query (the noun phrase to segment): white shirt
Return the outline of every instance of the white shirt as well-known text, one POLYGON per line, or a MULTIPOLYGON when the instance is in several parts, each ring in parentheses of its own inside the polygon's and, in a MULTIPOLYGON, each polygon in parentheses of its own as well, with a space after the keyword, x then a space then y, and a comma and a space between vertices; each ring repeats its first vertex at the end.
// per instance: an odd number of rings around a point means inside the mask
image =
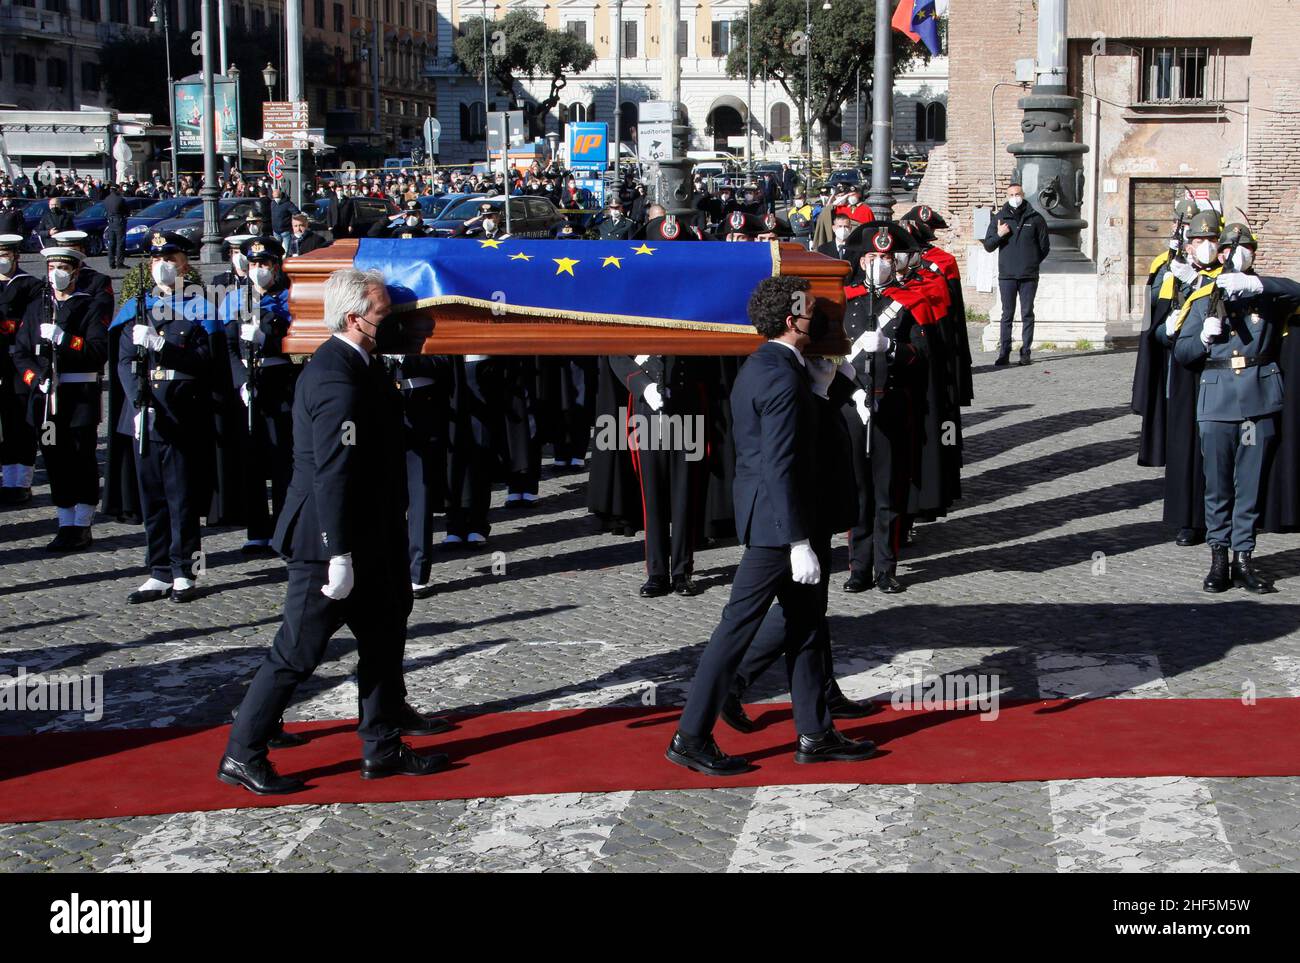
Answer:
POLYGON ((343 334, 335 332, 332 336, 342 341, 361 355, 368 367, 371 359, 369 354, 365 349, 355 342, 345 337, 343 334))
POLYGON ((774 340, 774 342, 779 344, 793 352, 796 356, 800 365, 806 368, 806 362, 800 350, 793 345, 787 342, 779 340, 774 340))

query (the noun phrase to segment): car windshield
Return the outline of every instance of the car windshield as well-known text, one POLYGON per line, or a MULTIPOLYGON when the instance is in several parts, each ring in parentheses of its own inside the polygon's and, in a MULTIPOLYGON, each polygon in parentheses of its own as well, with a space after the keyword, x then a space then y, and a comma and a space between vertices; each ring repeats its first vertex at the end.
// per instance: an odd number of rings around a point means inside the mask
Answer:
MULTIPOLYGON (((468 219, 478 215, 478 208, 481 203, 491 203, 498 209, 502 206, 500 198, 493 198, 485 199, 481 197, 465 199, 443 212, 440 217, 447 219, 468 219)), ((512 216, 524 216, 523 204, 517 199, 512 203, 511 212, 512 216)))
POLYGON ((158 201, 145 207, 136 213, 139 217, 165 218, 175 216, 189 205, 197 205, 201 202, 196 198, 174 198, 158 201))
POLYGON ((84 209, 79 216, 85 218, 90 219, 104 216, 104 207, 102 202, 98 202, 84 209))

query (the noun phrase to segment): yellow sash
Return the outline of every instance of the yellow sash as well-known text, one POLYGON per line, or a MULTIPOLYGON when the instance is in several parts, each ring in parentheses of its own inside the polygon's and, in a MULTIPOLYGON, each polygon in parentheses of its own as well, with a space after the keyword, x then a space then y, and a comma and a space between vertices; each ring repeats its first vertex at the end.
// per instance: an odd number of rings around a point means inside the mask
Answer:
MULTIPOLYGON (((1210 295, 1215 289, 1214 282, 1201 287, 1188 297, 1176 317, 1172 329, 1175 333, 1179 331, 1191 308, 1193 302, 1210 295)), ((1217 276, 1217 272, 1213 275, 1206 274, 1202 275, 1208 277, 1217 276)))

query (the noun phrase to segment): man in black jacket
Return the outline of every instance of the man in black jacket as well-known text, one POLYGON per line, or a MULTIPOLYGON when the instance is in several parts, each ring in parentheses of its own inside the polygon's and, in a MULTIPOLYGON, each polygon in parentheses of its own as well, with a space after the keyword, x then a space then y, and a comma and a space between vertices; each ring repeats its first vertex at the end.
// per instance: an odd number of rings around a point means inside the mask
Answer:
POLYGON ((107 187, 108 192, 102 203, 106 219, 106 225, 103 236, 105 247, 108 255, 110 269, 118 269, 124 266, 125 256, 124 247, 128 207, 121 195, 118 185, 114 183, 107 187))
POLYGON ((44 242, 43 246, 53 243, 50 239, 54 233, 75 229, 74 217, 68 209, 62 206, 61 198, 53 195, 49 200, 47 210, 43 213, 38 226, 38 232, 44 242))
POLYGON ((749 769, 746 760, 721 753, 711 733, 742 661, 773 601, 780 600, 786 621, 786 659, 798 738, 796 763, 865 760, 876 751, 871 743, 851 741, 834 729, 826 700, 826 669, 817 635, 825 609, 825 584, 830 568, 830 526, 819 523, 823 494, 818 451, 818 415, 812 382, 828 386, 836 371, 829 363, 810 367, 802 352, 823 333, 826 317, 815 314, 807 279, 775 276, 760 281, 749 303, 750 321, 767 341, 743 365, 731 393, 736 455, 734 494, 737 533, 745 548, 726 608, 701 658, 679 725, 666 755, 674 763, 709 775, 737 775, 749 769))
POLYGON ((1012 342, 1012 324, 1017 296, 1020 301, 1022 328, 1022 342, 1018 364, 1028 366, 1033 338, 1034 318, 1034 301, 1038 284, 1040 265, 1050 252, 1049 235, 1045 219, 1025 201, 1023 187, 1012 183, 1007 190, 1007 201, 990 223, 984 242, 985 250, 999 253, 999 286, 1002 309, 1000 349, 995 365, 1008 365, 1012 342))
POLYGON ((448 766, 445 754, 417 755, 399 739, 402 733, 421 735, 446 730, 445 722, 410 728, 403 716, 402 656, 407 618, 413 605, 408 578, 407 497, 400 397, 376 352, 379 330, 392 307, 382 274, 348 269, 335 272, 325 284, 325 319, 333 335, 318 348, 299 378, 293 407, 294 473, 272 543, 288 560, 288 584, 283 623, 240 708, 217 777, 261 795, 302 790, 302 780, 279 775, 268 758, 268 744, 297 686, 310 677, 324 657, 330 637, 345 624, 351 629, 358 643, 359 734, 364 744, 363 778, 432 774, 448 766))

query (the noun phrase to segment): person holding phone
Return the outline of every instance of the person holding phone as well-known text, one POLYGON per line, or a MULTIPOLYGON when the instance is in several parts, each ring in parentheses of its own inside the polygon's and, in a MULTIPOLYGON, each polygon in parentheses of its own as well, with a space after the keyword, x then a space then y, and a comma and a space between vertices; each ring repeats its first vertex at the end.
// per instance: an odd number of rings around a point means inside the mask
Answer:
POLYGON ((1022 338, 1018 365, 1029 365, 1034 325, 1034 301, 1038 284, 1041 263, 1050 251, 1048 227, 1042 215, 1025 201, 1023 186, 1014 182, 1007 187, 1006 202, 991 221, 983 243, 987 252, 997 251, 1000 298, 1002 307, 1000 348, 995 365, 1008 365, 1012 342, 1012 326, 1017 298, 1020 303, 1022 338))

